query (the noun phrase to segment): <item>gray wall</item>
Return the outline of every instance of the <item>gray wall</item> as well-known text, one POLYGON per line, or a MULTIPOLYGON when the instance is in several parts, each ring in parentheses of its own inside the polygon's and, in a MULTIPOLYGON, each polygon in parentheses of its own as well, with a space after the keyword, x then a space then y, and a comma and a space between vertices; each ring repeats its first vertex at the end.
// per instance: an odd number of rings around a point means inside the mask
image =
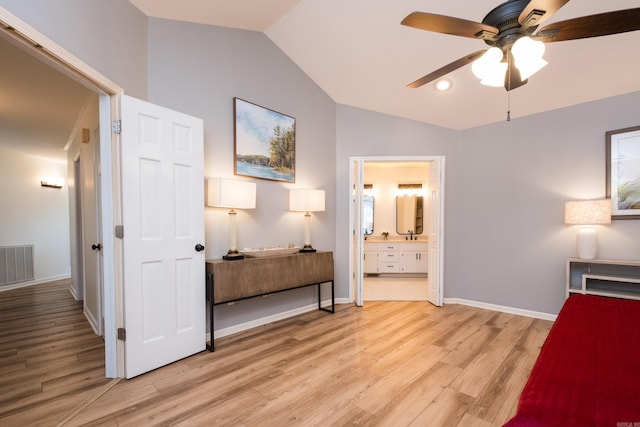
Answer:
MULTIPOLYGON (((453 192, 454 209, 448 212, 459 229, 455 242, 455 267, 449 259, 446 275, 446 295, 556 314, 564 300, 565 257, 576 256, 575 241, 578 227, 563 225, 564 200, 605 198, 605 131, 639 125, 640 92, 625 95, 468 130, 461 132, 460 155, 455 184, 457 190, 453 192)), ((600 240, 598 258, 640 259, 640 225, 637 220, 616 220, 609 226, 597 226, 600 240)))
MULTIPOLYGON (((351 234, 348 229, 349 183, 349 156, 410 155, 446 155, 445 295, 555 314, 564 300, 564 259, 575 254, 576 228, 562 224, 563 201, 573 199, 604 197, 604 132, 638 124, 639 92, 460 132, 335 104, 276 47, 262 33, 258 33, 146 18, 126 0, 58 0, 0 0, 1 5, 125 88, 128 94, 155 102, 205 119, 205 175, 233 177, 233 137, 232 98, 236 96, 297 118, 297 185, 327 190, 327 211, 313 216, 312 242, 320 249, 335 250, 337 296, 348 296, 348 245, 351 234)), ((293 185, 255 179, 258 185, 258 209, 238 214, 240 248, 301 241, 303 222, 296 214, 287 211, 287 192, 293 185)), ((640 228, 637 221, 627 220, 600 227, 600 257, 640 259, 640 228)), ((222 327, 301 306, 314 298, 303 290, 271 299, 269 303, 249 302, 226 312, 222 327)), ((227 250, 227 213, 206 209, 207 257, 218 257, 227 250)))
MULTIPOLYGON (((337 174, 336 229, 336 281, 340 286, 341 296, 347 296, 349 288, 349 242, 352 236, 349 226, 349 206, 352 196, 352 191, 349 187, 349 177, 351 173, 349 156, 446 156, 445 175, 446 186, 445 193, 445 211, 450 212, 453 208, 449 194, 455 191, 455 178, 458 168, 458 132, 453 130, 342 105, 337 108, 337 136, 336 159, 337 174)), ((456 257, 449 249, 454 229, 447 216, 445 220, 445 261, 456 257)))
POLYGON ((0 6, 7 10, 123 88, 128 95, 146 99, 147 53, 147 19, 136 7, 126 0, 0 0, 0 6))
MULTIPOLYGON (((336 163, 338 168, 336 245, 338 283, 348 281, 348 208, 350 193, 348 186, 349 156, 403 155, 446 155, 445 252, 445 296, 553 314, 557 313, 564 299, 565 259, 576 255, 575 242, 578 227, 563 225, 564 200, 601 198, 605 197, 605 131, 638 125, 639 92, 459 132, 345 106, 338 106, 337 122, 338 140, 336 163)), ((609 226, 599 226, 599 258, 640 259, 640 226, 637 220, 616 220, 609 226)))
MULTIPOLYGON (((288 192, 290 188, 317 188, 326 191, 326 211, 312 214, 312 245, 320 250, 334 251, 335 207, 335 103, 262 33, 159 19, 149 19, 149 101, 178 110, 204 119, 205 143, 205 177, 222 177, 255 182, 257 186, 256 209, 237 212, 238 248, 285 245, 289 243, 302 244, 304 239, 303 213, 288 211, 288 192), (233 97, 240 98, 296 118, 296 184, 234 176, 233 97)), ((219 306, 216 317, 216 329, 295 309, 315 302, 314 289, 310 288, 243 302, 233 307, 219 306)), ((228 215, 226 209, 207 208, 205 219, 207 259, 220 258, 228 249, 228 215)))

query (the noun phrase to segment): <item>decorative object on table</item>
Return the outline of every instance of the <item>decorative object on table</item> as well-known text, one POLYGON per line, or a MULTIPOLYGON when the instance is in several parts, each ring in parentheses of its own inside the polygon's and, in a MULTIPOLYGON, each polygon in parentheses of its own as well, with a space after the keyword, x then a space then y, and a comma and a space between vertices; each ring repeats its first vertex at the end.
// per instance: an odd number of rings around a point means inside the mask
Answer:
POLYGON ((609 199, 602 199, 600 200, 592 200, 570 201, 565 202, 565 224, 587 225, 579 230, 577 237, 577 247, 578 257, 582 259, 594 259, 597 255, 597 234, 596 229, 588 225, 604 224, 611 224, 611 203, 609 199))
POLYGON ((606 185, 607 197, 611 198, 613 219, 640 219, 640 126, 628 128, 606 132, 606 185))
POLYGON ((237 247, 236 213, 235 209, 255 209, 256 201, 256 184, 251 182, 233 180, 221 178, 215 178, 207 180, 207 206, 225 208, 229 208, 229 244, 230 248, 227 254, 222 257, 226 260, 236 260, 245 258, 242 254, 238 252, 237 247))
POLYGON ((317 251, 311 246, 310 218, 311 218, 310 212, 320 212, 325 210, 325 194, 324 190, 304 189, 291 189, 289 193, 289 210, 292 211, 305 212, 305 238, 304 245, 300 252, 313 252, 317 251))
POLYGON ((235 152, 234 171, 236 175, 242 175, 264 179, 295 183, 295 118, 283 114, 257 105, 239 98, 234 98, 234 146, 235 152))
POLYGON ((387 240, 389 236, 389 232, 387 231, 383 231, 381 234, 384 240, 387 240))
POLYGON ((286 247, 281 246, 279 247, 257 248, 244 248, 241 252, 244 256, 257 258, 259 257, 278 256, 294 254, 299 252, 301 248, 300 246, 290 245, 286 247))

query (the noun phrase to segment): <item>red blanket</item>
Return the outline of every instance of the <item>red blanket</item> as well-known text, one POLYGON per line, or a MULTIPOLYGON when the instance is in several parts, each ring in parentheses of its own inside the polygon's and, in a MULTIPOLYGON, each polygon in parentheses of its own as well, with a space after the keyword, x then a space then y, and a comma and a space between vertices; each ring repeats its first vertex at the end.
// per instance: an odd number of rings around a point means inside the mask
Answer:
POLYGON ((573 295, 566 301, 548 336, 520 398, 517 415, 504 426, 549 426, 640 427, 640 301, 626 300, 585 295, 573 295))

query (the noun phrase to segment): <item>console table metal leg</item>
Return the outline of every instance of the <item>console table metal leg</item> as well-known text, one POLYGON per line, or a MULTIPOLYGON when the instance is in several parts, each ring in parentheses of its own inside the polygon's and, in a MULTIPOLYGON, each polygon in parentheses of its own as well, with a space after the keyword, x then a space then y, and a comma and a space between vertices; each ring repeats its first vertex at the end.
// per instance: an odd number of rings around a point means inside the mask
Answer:
POLYGON ((327 282, 319 283, 317 284, 318 294, 318 309, 324 311, 331 313, 335 313, 334 291, 334 280, 330 281, 331 285, 331 309, 326 308, 322 306, 321 287, 323 283, 329 283, 327 282))

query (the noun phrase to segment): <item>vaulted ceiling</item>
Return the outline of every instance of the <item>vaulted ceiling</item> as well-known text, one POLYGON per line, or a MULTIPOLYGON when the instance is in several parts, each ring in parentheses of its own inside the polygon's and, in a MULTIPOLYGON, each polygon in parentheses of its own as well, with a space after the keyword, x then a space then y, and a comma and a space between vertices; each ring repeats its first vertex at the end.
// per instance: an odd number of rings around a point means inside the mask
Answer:
MULTIPOLYGON (((550 63, 530 79, 528 84, 510 92, 510 100, 505 89, 482 86, 468 65, 448 74, 453 86, 448 92, 437 92, 431 83, 415 90, 407 88, 407 84, 465 55, 487 47, 482 41, 418 30, 400 25, 401 20, 414 10, 479 21, 501 0, 398 0, 179 0, 128 0, 148 16, 179 20, 263 32, 337 103, 348 105, 460 130, 505 120, 509 102, 512 118, 519 117, 640 90, 640 57, 637 53, 640 42, 640 31, 602 37, 547 44, 545 59, 550 63)), ((20 138, 35 153, 64 160, 66 156, 62 149, 69 138, 79 111, 85 106, 89 91, 0 38, 0 55, 3 59, 0 76, 0 144, 20 138), (19 71, 5 64, 19 64, 30 72, 19 71), (50 143, 54 139, 58 142, 54 149, 50 143), (27 104, 28 98, 37 102, 27 104)), ((607 11, 640 7, 640 0, 618 0, 611 2, 596 0, 571 0, 544 24, 607 11)))
MULTIPOLYGON (((454 84, 448 92, 437 92, 431 83, 415 90, 406 88, 407 84, 463 56, 487 47, 483 41, 423 31, 400 25, 401 20, 414 10, 456 17, 478 22, 503 0, 267 0, 180 0, 129 0, 148 16, 223 26, 263 32, 336 102, 455 129, 464 129, 505 120, 509 101, 505 89, 482 86, 467 65, 448 75, 454 84)), ((545 59, 550 63, 530 79, 526 85, 510 92, 511 117, 514 118, 640 90, 640 56, 636 52, 640 43, 640 31, 616 35, 546 44, 545 59)), ((543 24, 615 10, 640 7, 640 0, 571 0, 543 24)))

